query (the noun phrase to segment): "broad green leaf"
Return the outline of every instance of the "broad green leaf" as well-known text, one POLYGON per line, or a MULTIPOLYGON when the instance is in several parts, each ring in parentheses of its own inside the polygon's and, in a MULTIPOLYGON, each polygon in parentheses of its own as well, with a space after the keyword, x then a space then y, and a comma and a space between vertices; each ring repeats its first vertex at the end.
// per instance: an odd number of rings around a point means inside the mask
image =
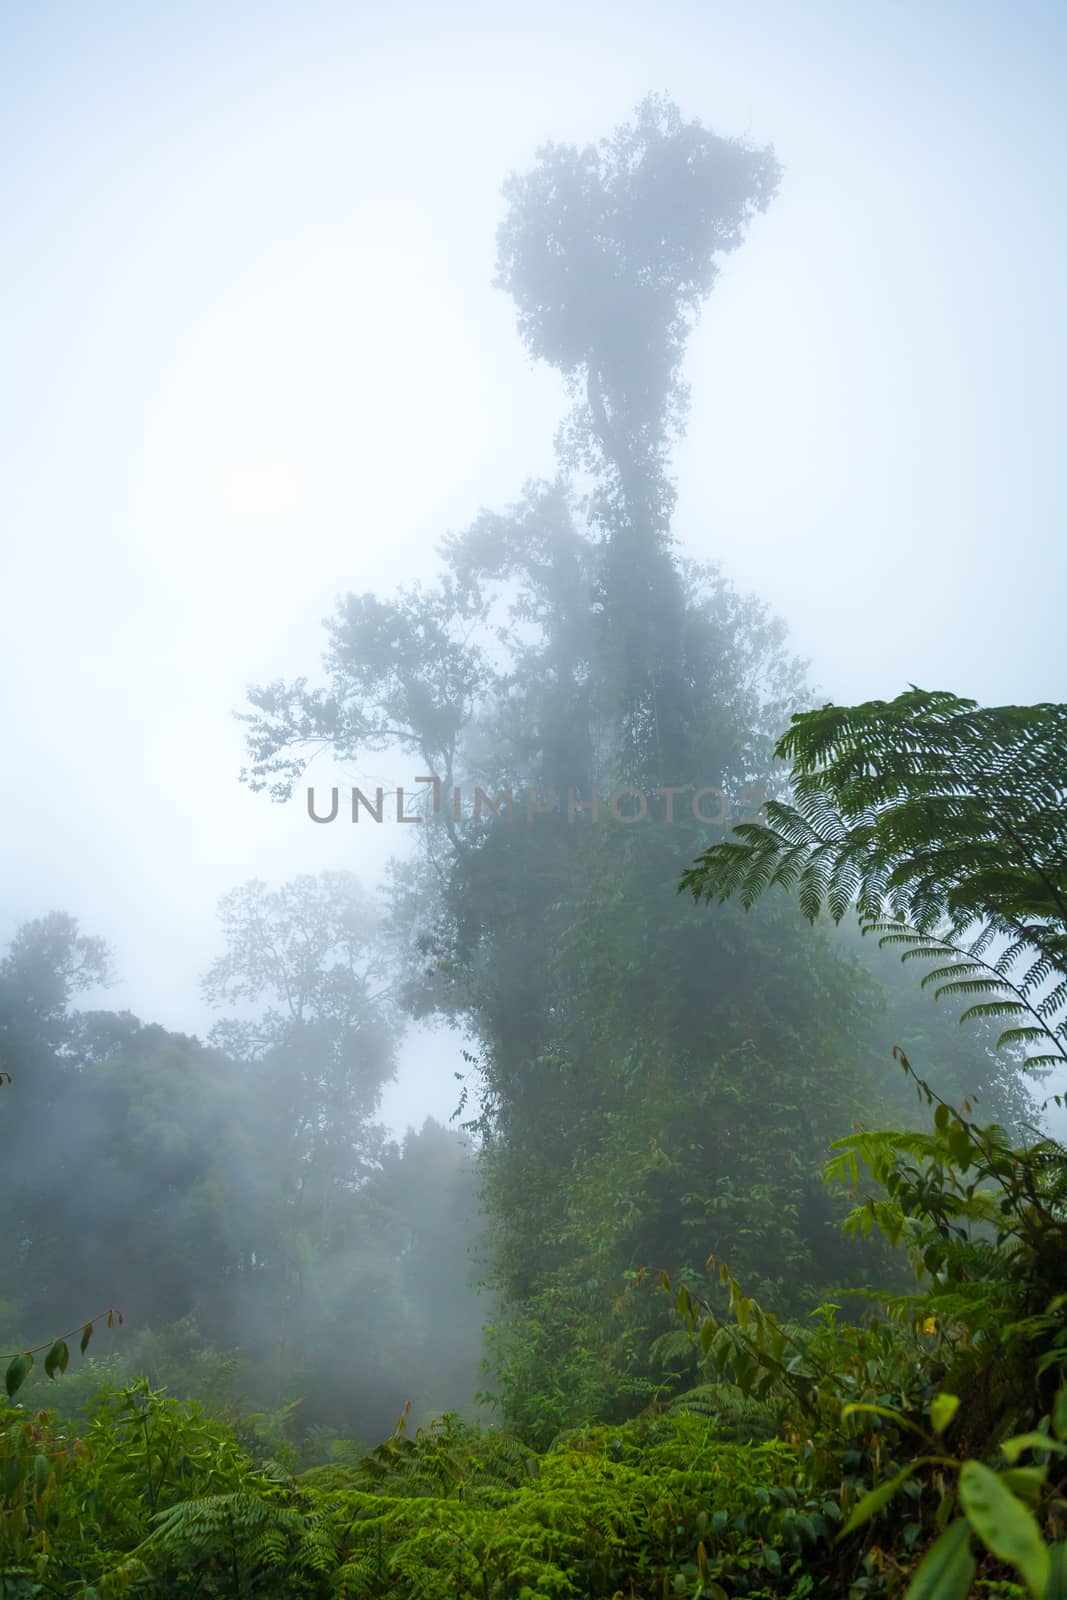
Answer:
POLYGON ((992 1553, 1017 1568, 1036 1600, 1043 1600, 1049 1572, 1049 1553, 1032 1513, 1014 1496, 993 1471, 976 1461, 968 1460, 963 1465, 960 1475, 960 1500, 971 1525, 992 1553))
POLYGON ((14 1356, 6 1369, 5 1384, 8 1397, 12 1398, 25 1381, 34 1365, 34 1359, 31 1351, 14 1356))
POLYGON ((953 1159, 962 1170, 966 1171, 970 1164, 971 1158, 971 1142, 966 1130, 962 1124, 955 1124, 950 1130, 947 1137, 947 1141, 950 1153, 953 1159))
POLYGON ((850 1532, 868 1520, 902 1487, 909 1481, 916 1470, 923 1466, 951 1464, 946 1456, 930 1455, 915 1458, 892 1478, 874 1486, 855 1506, 848 1520, 837 1536, 838 1542, 850 1532))
POLYGON ((83 1329, 80 1341, 80 1353, 84 1354, 92 1336, 93 1330, 93 1325, 89 1322, 83 1329))
POLYGON ((947 1428, 955 1415, 960 1403, 957 1396, 945 1393, 937 1395, 931 1405, 930 1409, 932 1425, 936 1433, 940 1434, 947 1428))
POLYGON ((1061 1542, 1049 1547, 1049 1575, 1044 1600, 1067 1600, 1067 1544, 1061 1542))
POLYGON ((1058 1441, 1047 1435, 1036 1432, 1029 1432, 1003 1441, 1000 1447, 1003 1453, 1010 1463, 1014 1464, 1022 1452, 1033 1449, 1039 1449, 1060 1454, 1067 1453, 1067 1444, 1058 1441))
POLYGON ((69 1361, 69 1350, 64 1340, 58 1338, 45 1356, 44 1366, 46 1374, 49 1378, 54 1378, 57 1370, 61 1373, 65 1372, 69 1361))
POLYGON ((1045 1485, 1048 1470, 1046 1466, 1038 1467, 1016 1467, 1005 1469, 998 1474, 1001 1480, 1018 1498, 1034 1504, 1039 1501, 1045 1485))
POLYGON ((970 1528, 966 1518, 959 1518, 945 1531, 927 1552, 916 1571, 903 1600, 967 1600, 975 1574, 976 1566, 969 1544, 970 1528))

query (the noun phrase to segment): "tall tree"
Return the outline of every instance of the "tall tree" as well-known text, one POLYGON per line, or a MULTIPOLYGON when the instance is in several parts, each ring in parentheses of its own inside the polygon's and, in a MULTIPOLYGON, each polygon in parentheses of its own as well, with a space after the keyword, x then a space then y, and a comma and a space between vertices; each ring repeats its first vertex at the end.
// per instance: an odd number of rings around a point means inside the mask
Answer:
MULTIPOLYGON (((45 1080, 51 1075, 51 1064, 70 1043, 73 1026, 69 1008, 75 995, 109 981, 111 958, 104 940, 81 933, 77 920, 66 913, 54 912, 19 926, 0 965, 0 1068, 12 1074, 22 1065, 40 1073, 45 1080)), ((24 1084, 27 1091, 45 1086, 24 1084)))
POLYGON ((625 767, 668 783, 692 781, 687 733, 688 694, 681 635, 684 608, 669 540, 675 495, 667 473, 669 445, 683 430, 689 395, 680 373, 688 334, 718 275, 718 257, 739 248, 752 216, 768 207, 781 175, 772 151, 715 136, 663 97, 651 96, 638 107, 635 118, 598 146, 546 145, 533 171, 510 179, 504 190, 510 209, 499 231, 498 283, 515 299, 520 334, 530 353, 562 372, 577 402, 560 431, 561 464, 593 475, 588 511, 606 543, 598 573, 605 671, 620 711, 625 767))
POLYGON ((354 1186, 376 1153, 378 1133, 371 1120, 383 1086, 393 1075, 398 1024, 377 908, 352 874, 327 871, 317 877, 301 876, 273 890, 259 880, 250 881, 224 897, 219 909, 227 949, 209 967, 203 982, 204 995, 212 1004, 243 1006, 247 1015, 228 1018, 212 1029, 211 1042, 251 1065, 261 1092, 289 1129, 303 1192, 312 1173, 318 1185, 354 1186))
POLYGON ((655 98, 599 148, 546 147, 532 172, 509 182, 497 280, 515 297, 527 347, 565 373, 576 403, 560 432, 560 477, 532 485, 508 514, 485 513, 443 543, 445 571, 437 586, 403 590, 395 601, 349 595, 329 625, 324 687, 276 682, 251 691, 248 782, 285 798, 321 746, 343 759, 391 747, 433 775, 416 857, 395 868, 393 913, 398 929, 419 924, 423 965, 404 985, 410 1008, 464 1023, 476 1041, 482 1162, 503 1317, 494 1342, 509 1413, 538 1437, 582 1415, 626 1412, 657 1388, 647 1349, 665 1317, 656 1298, 621 1292, 647 1262, 701 1274, 710 1217, 722 1249, 742 1242, 763 1285, 796 1306, 847 1267, 817 1177, 821 1156, 844 1119, 883 1109, 872 1036, 876 988, 787 906, 767 906, 756 923, 732 907, 709 919, 674 893, 679 871, 725 826, 780 790, 785 772, 773 753, 783 724, 805 697, 802 666, 786 653, 783 627, 714 570, 678 560, 670 548, 669 446, 682 427, 686 397, 680 369, 686 334, 715 279, 717 254, 735 247, 778 183, 773 154, 718 138, 655 98))
POLYGON ((5 1227, 0 1254, 0 1277, 8 1300, 3 1321, 29 1344, 107 1303, 122 1306, 132 1319, 180 1317, 200 1308, 209 1298, 208 1285, 228 1270, 239 1250, 237 1218, 256 1210, 239 1199, 240 1173, 251 1168, 236 1159, 243 1123, 235 1113, 224 1061, 192 1039, 142 1024, 130 1014, 73 1010, 75 996, 107 980, 110 958, 102 941, 82 934, 75 919, 61 912, 22 925, 0 965, 0 1035, 13 1082, 0 1115, 0 1168, 4 1176, 5 1227))

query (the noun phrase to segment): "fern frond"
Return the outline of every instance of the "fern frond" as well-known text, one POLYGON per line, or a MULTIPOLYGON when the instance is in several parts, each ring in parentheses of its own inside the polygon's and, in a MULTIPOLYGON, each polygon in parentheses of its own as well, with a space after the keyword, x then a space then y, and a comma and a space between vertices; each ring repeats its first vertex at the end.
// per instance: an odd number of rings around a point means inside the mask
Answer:
MULTIPOLYGON (((795 716, 775 753, 792 764, 793 800, 768 802, 765 822, 740 825, 732 839, 710 847, 682 877, 679 887, 698 898, 724 900, 737 893, 747 909, 772 884, 798 889, 801 909, 812 920, 825 907, 837 922, 853 907, 881 943, 903 945, 902 959, 942 960, 923 984, 940 984, 937 995, 985 995, 1024 1006, 1046 1027, 1045 1038, 1059 1049, 1055 1019, 1067 1002, 1067 705, 984 708, 943 691, 913 689, 895 700, 845 708, 831 705, 795 716), (1038 992, 1058 972, 1063 979, 1048 996, 1038 992), (997 939, 1005 944, 993 963, 984 959, 997 939), (1009 974, 1029 955, 1029 963, 1016 981, 1009 974)), ((1020 1014, 973 1010, 971 1016, 1020 1014)))

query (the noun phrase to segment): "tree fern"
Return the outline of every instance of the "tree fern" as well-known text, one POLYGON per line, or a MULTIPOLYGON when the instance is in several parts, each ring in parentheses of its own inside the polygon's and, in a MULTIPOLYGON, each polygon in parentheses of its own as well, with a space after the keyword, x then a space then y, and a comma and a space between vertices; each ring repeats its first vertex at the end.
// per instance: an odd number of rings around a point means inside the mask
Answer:
MULTIPOLYGON (((468 1499, 487 1490, 513 1486, 527 1479, 536 1469, 536 1456, 519 1438, 499 1430, 483 1430, 464 1422, 455 1412, 447 1412, 409 1438, 400 1429, 384 1443, 362 1457, 357 1466, 347 1469, 346 1478, 351 1485, 385 1495, 426 1495, 443 1498, 468 1499)), ((319 1469, 312 1480, 318 1484, 329 1480, 322 1475, 332 1472, 337 1483, 337 1468, 319 1469)))
POLYGON ((824 906, 836 922, 855 907, 865 931, 903 947, 902 956, 941 963, 924 981, 938 994, 971 1000, 963 1017, 996 1017, 1008 1023, 1000 1042, 1024 1054, 1031 1071, 1067 1061, 1067 705, 983 708, 945 692, 914 689, 894 700, 844 708, 831 705, 795 716, 775 753, 792 764, 792 802, 767 802, 764 822, 738 824, 734 838, 710 847, 683 876, 680 887, 700 899, 725 899, 736 893, 747 908, 771 885, 798 889, 803 912, 812 920, 824 906))
POLYGON ((180 1502, 153 1517, 153 1531, 131 1555, 151 1572, 163 1561, 196 1571, 209 1563, 228 1573, 235 1597, 252 1593, 255 1575, 265 1568, 302 1568, 320 1573, 329 1572, 337 1562, 332 1538, 314 1520, 261 1493, 243 1492, 205 1496, 180 1502))

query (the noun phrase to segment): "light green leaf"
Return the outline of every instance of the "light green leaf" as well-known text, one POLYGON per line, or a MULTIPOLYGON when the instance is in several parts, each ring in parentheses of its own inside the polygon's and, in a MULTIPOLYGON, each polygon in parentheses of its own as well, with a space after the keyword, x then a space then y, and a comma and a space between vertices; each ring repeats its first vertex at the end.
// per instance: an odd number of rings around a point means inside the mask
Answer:
POLYGON ((1047 1435, 1036 1432, 1029 1432, 1003 1441, 1000 1447, 1003 1453, 1010 1463, 1014 1464, 1021 1453, 1027 1450, 1038 1449, 1061 1454, 1067 1453, 1067 1444, 1061 1443, 1047 1435))
POLYGON ((946 1429, 952 1420, 959 1406, 959 1398, 954 1395, 943 1393, 937 1395, 931 1405, 930 1409, 932 1425, 936 1433, 940 1434, 946 1429))
POLYGON ((69 1350, 64 1340, 58 1338, 45 1356, 44 1366, 46 1374, 49 1378, 54 1378, 57 1370, 61 1373, 65 1372, 69 1361, 69 1350))
POLYGON ((1048 1470, 1046 1466, 1038 1467, 1017 1467, 1005 1469, 998 1474, 1001 1480, 1018 1498, 1034 1505, 1039 1501, 1045 1485, 1048 1470))
POLYGON ((927 1552, 915 1573, 903 1600, 967 1600, 975 1574, 976 1566, 969 1544, 970 1528, 966 1518, 959 1518, 947 1529, 927 1552))
POLYGON ((965 1461, 960 1474, 960 1497, 962 1506, 972 1526, 992 1553, 1000 1559, 1011 1563, 1021 1573, 1035 1600, 1043 1600, 1049 1572, 1049 1555, 1035 1518, 990 1469, 976 1461, 965 1461))

